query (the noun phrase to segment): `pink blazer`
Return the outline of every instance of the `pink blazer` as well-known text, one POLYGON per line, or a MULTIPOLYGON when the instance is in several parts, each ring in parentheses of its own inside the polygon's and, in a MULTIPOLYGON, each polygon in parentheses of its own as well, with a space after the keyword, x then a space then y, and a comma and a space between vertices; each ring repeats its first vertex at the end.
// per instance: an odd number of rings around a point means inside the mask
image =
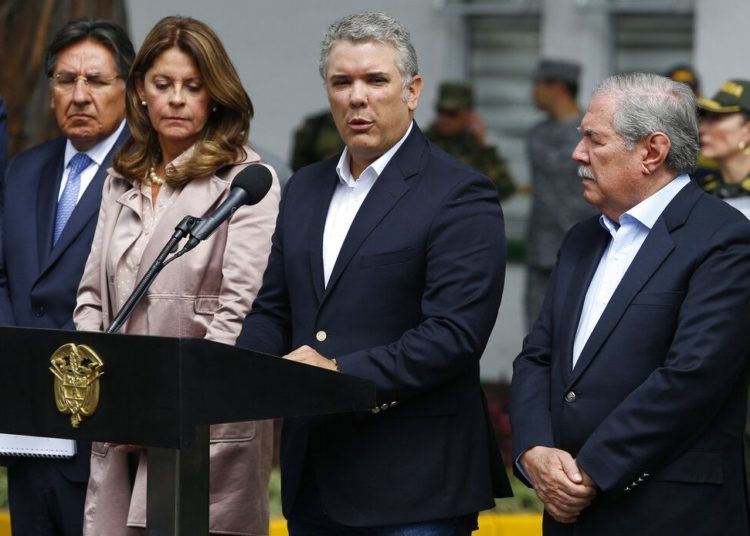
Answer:
MULTIPOLYGON (((181 337, 202 337, 233 345, 258 290, 267 261, 280 198, 280 187, 275 172, 270 167, 273 177, 272 189, 256 206, 239 208, 230 219, 193 250, 164 268, 121 331, 125 333, 181 337)), ((268 509, 267 486, 272 460, 273 428, 271 421, 261 421, 211 426, 210 467, 210 529, 213 534, 268 535, 268 509)), ((111 170, 105 182, 100 212, 93 244, 79 288, 74 318, 77 329, 85 331, 103 331, 117 312, 111 291, 116 282, 109 279, 106 260, 112 252, 119 259, 139 236, 140 197, 131 183, 111 170), (128 228, 113 239, 115 226, 128 228)), ((116 536, 134 534, 128 527, 146 527, 146 464, 142 454, 134 487, 130 486, 126 456, 95 442, 92 448, 91 470, 85 507, 84 534, 116 536)), ((141 278, 173 233, 175 227, 185 215, 204 216, 228 196, 232 179, 245 165, 237 165, 216 175, 193 179, 184 186, 156 226, 142 256, 137 279, 141 278)), ((260 157, 246 146, 248 157, 243 164, 260 161, 260 157)))

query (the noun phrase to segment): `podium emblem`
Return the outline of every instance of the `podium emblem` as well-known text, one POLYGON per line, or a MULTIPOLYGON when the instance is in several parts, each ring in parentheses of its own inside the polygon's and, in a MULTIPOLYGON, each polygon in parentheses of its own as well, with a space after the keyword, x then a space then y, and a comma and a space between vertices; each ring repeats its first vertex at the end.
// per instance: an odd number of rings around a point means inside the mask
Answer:
POLYGON ((56 350, 50 359, 51 366, 49 370, 55 376, 54 383, 55 402, 58 410, 64 414, 71 414, 71 427, 78 428, 83 418, 92 415, 98 406, 99 396, 99 378, 103 373, 103 361, 89 346, 70 343, 62 346, 56 350))

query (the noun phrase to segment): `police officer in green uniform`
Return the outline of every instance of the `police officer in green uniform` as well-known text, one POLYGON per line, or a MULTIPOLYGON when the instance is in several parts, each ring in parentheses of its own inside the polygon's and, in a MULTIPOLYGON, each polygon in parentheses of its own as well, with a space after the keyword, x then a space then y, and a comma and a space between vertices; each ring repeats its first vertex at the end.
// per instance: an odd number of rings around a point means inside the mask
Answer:
POLYGON ((336 128, 330 111, 327 109, 321 112, 306 117, 294 133, 294 138, 291 162, 292 171, 296 171, 302 167, 331 157, 340 153, 344 149, 344 144, 336 128))
POLYGON ((713 98, 701 98, 697 100, 700 116, 701 155, 716 162, 719 168, 697 179, 706 192, 725 200, 750 217, 750 81, 739 79, 725 81, 713 98))
MULTIPOLYGON (((705 191, 722 199, 741 211, 750 219, 750 80, 735 79, 724 82, 717 93, 711 99, 701 98, 697 100, 700 116, 700 134, 702 155, 715 161, 719 169, 696 179, 703 187, 705 191)), ((745 429, 745 454, 746 482, 750 483, 750 419, 745 429)), ((747 414, 750 415, 750 401, 747 414)), ((750 485, 748 494, 750 498, 750 485)))
POLYGON ((440 84, 436 108, 437 116, 434 122, 425 133, 430 140, 448 153, 458 158, 487 176, 494 182, 501 200, 509 197, 515 192, 515 186, 509 174, 507 163, 494 147, 486 143, 483 123, 473 110, 474 99, 472 86, 464 82, 454 81, 440 84))

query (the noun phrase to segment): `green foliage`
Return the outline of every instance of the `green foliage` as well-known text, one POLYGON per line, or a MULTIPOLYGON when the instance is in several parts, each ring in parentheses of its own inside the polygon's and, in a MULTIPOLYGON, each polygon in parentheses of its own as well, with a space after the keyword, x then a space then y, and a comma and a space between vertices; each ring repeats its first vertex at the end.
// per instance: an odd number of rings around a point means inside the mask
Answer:
POLYGON ((7 471, 5 467, 0 467, 0 509, 6 509, 8 505, 7 492, 7 471))
POLYGON ((269 503, 270 515, 272 518, 277 517, 282 517, 281 494, 281 482, 280 471, 278 467, 275 467, 271 473, 269 481, 269 503))
POLYGON ((510 498, 496 500, 496 507, 491 511, 499 513, 541 513, 543 510, 543 505, 532 489, 526 486, 509 471, 509 477, 514 496, 510 498))

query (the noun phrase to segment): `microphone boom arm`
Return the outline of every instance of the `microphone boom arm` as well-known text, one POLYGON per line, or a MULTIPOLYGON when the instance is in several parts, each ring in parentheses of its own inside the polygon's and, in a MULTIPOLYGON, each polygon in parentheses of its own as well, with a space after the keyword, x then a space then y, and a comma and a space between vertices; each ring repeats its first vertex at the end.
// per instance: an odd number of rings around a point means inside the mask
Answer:
POLYGON ((169 241, 161 251, 142 279, 138 283, 130 296, 123 306, 119 311, 106 331, 107 334, 116 333, 127 320, 150 286, 153 281, 163 268, 170 262, 185 253, 185 250, 179 252, 167 260, 169 254, 174 252, 180 240, 189 234, 196 224, 202 220, 191 216, 185 216, 182 220, 175 228, 175 232, 169 241))

